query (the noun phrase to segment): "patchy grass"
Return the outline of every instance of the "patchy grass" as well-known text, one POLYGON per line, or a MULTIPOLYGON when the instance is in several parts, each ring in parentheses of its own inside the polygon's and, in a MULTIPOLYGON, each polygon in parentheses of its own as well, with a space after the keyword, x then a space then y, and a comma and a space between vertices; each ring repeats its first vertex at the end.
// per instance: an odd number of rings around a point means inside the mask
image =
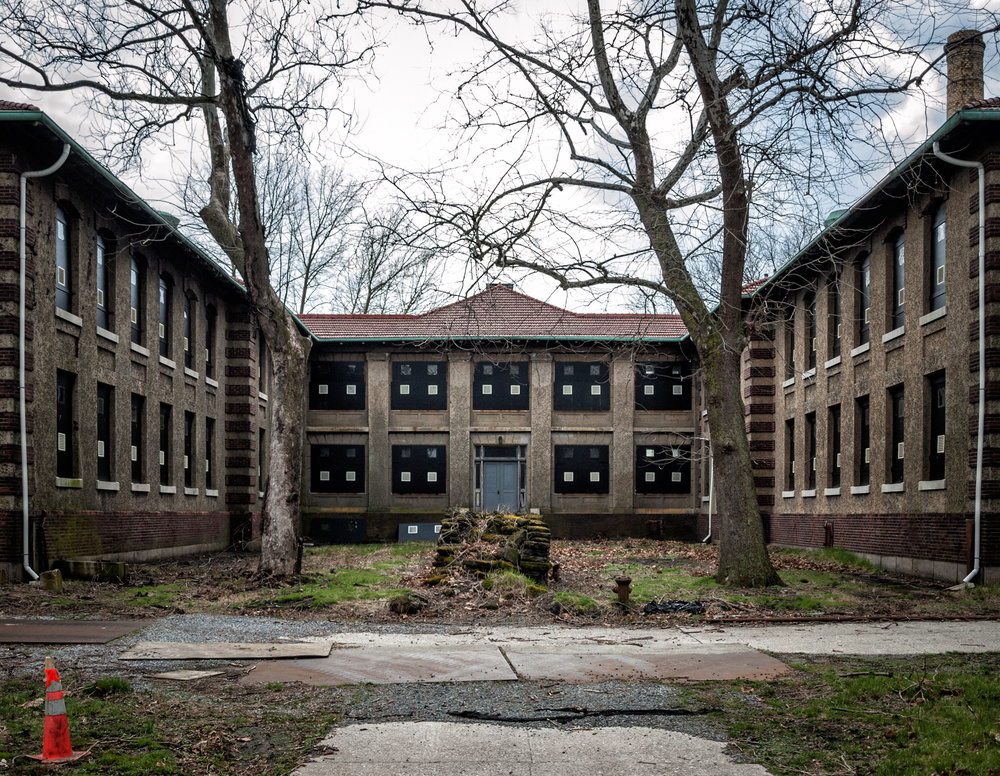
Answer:
POLYGON ((558 606, 559 611, 565 611, 580 617, 594 617, 604 613, 608 607, 602 606, 592 598, 578 593, 559 591, 554 594, 553 600, 558 606))
POLYGON ((1000 687, 994 678, 1000 666, 1000 654, 946 655, 922 658, 884 657, 872 658, 800 657, 795 677, 773 682, 701 683, 694 690, 705 702, 725 709, 720 716, 742 757, 763 764, 773 774, 857 774, 861 776, 895 776, 899 774, 1000 775, 1000 745, 996 711, 1000 702, 1000 687))
MULTIPOLYGON (((301 762, 302 757, 335 723, 346 700, 337 688, 297 687, 293 692, 284 686, 234 686, 223 683, 200 687, 197 693, 172 686, 167 693, 156 688, 122 692, 119 680, 98 678, 85 686, 88 691, 98 687, 119 688, 105 694, 72 690, 80 683, 72 673, 64 673, 63 680, 73 750, 93 752, 69 767, 73 772, 106 776, 147 776, 154 773, 206 776, 211 773, 238 776, 287 774, 301 762)), ((0 684, 0 761, 7 760, 15 773, 33 776, 52 773, 51 767, 25 757, 42 751, 44 715, 44 682, 13 680, 0 684)))
POLYGON ((346 602, 384 599, 403 593, 412 593, 410 589, 397 586, 398 576, 386 573, 386 568, 395 565, 387 563, 375 563, 373 569, 348 569, 328 574, 315 574, 303 579, 295 590, 272 598, 267 602, 279 605, 296 604, 301 606, 318 607, 332 606, 346 602))

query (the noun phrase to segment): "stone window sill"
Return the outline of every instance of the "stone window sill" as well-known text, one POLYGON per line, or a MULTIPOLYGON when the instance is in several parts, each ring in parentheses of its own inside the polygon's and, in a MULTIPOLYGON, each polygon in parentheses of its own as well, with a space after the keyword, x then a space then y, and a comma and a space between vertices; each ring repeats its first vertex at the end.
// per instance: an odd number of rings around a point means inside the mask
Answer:
POLYGON ((824 488, 824 496, 841 496, 841 487, 834 487, 832 488, 824 488))
POLYGON ((882 335, 882 343, 884 344, 902 337, 905 333, 905 326, 901 326, 882 335))
POLYGON ((937 310, 932 311, 919 318, 919 325, 924 326, 938 319, 945 317, 946 313, 946 307, 942 307, 937 310))
POLYGON ((194 379, 198 379, 200 375, 197 371, 185 367, 184 372, 185 376, 190 377, 194 379))
POLYGON ((830 369, 841 364, 841 357, 839 355, 825 362, 824 367, 826 369, 830 369))
POLYGON ((205 497, 216 498, 219 496, 219 491, 214 489, 205 489, 205 497))
POLYGON ((789 388, 795 385, 795 378, 793 377, 786 380, 782 383, 782 388, 789 388))
POLYGON ((135 343, 131 343, 130 345, 132 352, 141 355, 148 358, 150 354, 149 350, 135 343))
POLYGON ((82 318, 65 310, 57 307, 55 311, 56 317, 68 322, 78 327, 82 328, 83 323, 82 318))
POLYGON ((172 486, 160 485, 159 488, 159 492, 162 494, 176 494, 177 490, 176 486, 172 486))
POLYGON ((102 481, 98 480, 96 484, 97 490, 102 491, 118 492, 120 489, 120 485, 118 482, 108 481, 102 481))
POLYGON ((56 488, 70 488, 79 489, 83 487, 83 480, 80 478, 72 478, 56 477, 56 488))
POLYGON ((851 350, 851 354, 852 358, 862 355, 870 350, 870 343, 865 343, 851 350))
POLYGON ((794 490, 791 490, 787 491, 782 491, 782 498, 788 499, 796 497, 795 496, 795 492, 794 490))
POLYGON ((190 488, 184 487, 184 495, 189 496, 198 496, 200 492, 198 488, 190 488))
POLYGON ((884 493, 898 493, 905 492, 905 483, 886 483, 881 486, 881 491, 884 493))
POLYGON ((815 498, 817 493, 816 489, 807 489, 803 490, 801 494, 803 498, 815 498))
POLYGON ((216 380, 206 376, 205 381, 207 385, 214 388, 218 388, 219 384, 216 380))
POLYGON ((164 366, 170 369, 176 369, 176 363, 172 360, 163 356, 159 356, 159 363, 164 366))
POLYGON ((946 490, 946 482, 943 478, 939 480, 923 481, 918 482, 918 490, 921 491, 946 490))
POLYGON ((268 401, 268 396, 267 394, 263 392, 259 392, 259 400, 266 402, 268 401))
POLYGON ((119 337, 113 332, 98 326, 96 330, 98 337, 100 337, 116 344, 120 343, 119 342, 119 337))
POLYGON ((143 483, 132 483, 131 488, 132 492, 141 493, 150 493, 150 485, 143 483))
POLYGON ((850 491, 851 495, 866 495, 870 493, 870 485, 862 485, 860 486, 851 486, 850 491))
POLYGON ((813 369, 808 370, 802 374, 802 379, 805 380, 815 377, 816 373, 816 368, 811 368, 813 369))

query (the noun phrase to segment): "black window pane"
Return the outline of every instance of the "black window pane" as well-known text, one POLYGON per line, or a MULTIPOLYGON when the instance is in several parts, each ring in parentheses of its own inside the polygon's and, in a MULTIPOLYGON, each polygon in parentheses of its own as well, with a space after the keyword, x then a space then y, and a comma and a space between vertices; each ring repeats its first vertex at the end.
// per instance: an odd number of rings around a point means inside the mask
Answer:
POLYGON ((392 491, 397 494, 441 494, 446 492, 446 449, 444 445, 438 446, 410 445, 410 446, 392 446, 392 491))
POLYGON ((316 493, 363 493, 365 489, 364 445, 315 445, 311 446, 311 490, 316 493))
POLYGON ((554 488, 556 493, 567 494, 605 494, 609 492, 609 446, 577 445, 556 445, 554 450, 555 466, 555 479, 554 488))
POLYGON ((310 410, 329 411, 363 411, 366 407, 366 391, 364 362, 323 362, 312 362, 310 369, 309 404, 310 410))
POLYGON ((686 494, 691 492, 691 446, 641 445, 636 448, 636 492, 642 494, 686 494))
POLYGON ((394 362, 391 399, 391 409, 396 410, 439 411, 447 408, 447 362, 432 363, 422 362, 408 363, 394 362))

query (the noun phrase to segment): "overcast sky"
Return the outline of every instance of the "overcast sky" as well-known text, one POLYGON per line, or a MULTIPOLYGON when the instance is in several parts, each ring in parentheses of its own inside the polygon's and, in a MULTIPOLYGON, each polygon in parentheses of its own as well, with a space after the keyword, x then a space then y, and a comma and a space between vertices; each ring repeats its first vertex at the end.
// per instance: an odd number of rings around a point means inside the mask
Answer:
MULTIPOLYGON (((424 31, 396 21, 379 28, 383 44, 376 52, 370 77, 347 81, 339 103, 353 117, 349 128, 335 118, 319 138, 330 159, 342 161, 348 172, 363 178, 375 169, 363 156, 377 157, 389 165, 412 170, 435 166, 454 157, 456 139, 441 130, 450 106, 447 75, 473 56, 465 35, 439 35, 431 46, 424 31)), ((909 140, 911 147, 939 126, 944 117, 940 106, 944 93, 943 79, 937 74, 924 83, 925 96, 916 95, 901 102, 886 121, 887 130, 909 140)), ((78 102, 80 98, 70 94, 14 94, 0 87, 0 98, 34 102, 100 159, 100 140, 78 102)), ((169 182, 177 168, 185 165, 183 153, 162 153, 153 158, 141 177, 129 173, 121 176, 135 191, 163 209, 172 210, 173 194, 169 182)), ((518 280, 519 289, 563 306, 581 310, 588 302, 582 295, 569 299, 548 281, 518 280)), ((550 0, 546 3, 525 1, 523 7, 534 9, 545 6, 564 14, 583 4, 582 0, 550 0)), ((1000 95, 997 80, 997 51, 988 50, 987 96, 1000 95)), ((983 0, 969 5, 969 17, 962 26, 975 26, 977 7, 1000 10, 1000 0, 983 0)), ((530 14, 523 10, 506 20, 511 29, 528 28, 534 22, 530 14)), ((874 169, 866 185, 872 185, 888 168, 874 169)), ((906 149, 900 145, 897 159, 904 158, 906 149)), ((454 277, 462 276, 468 284, 468 273, 455 273, 454 277)), ((847 206, 851 201, 832 203, 847 206)))

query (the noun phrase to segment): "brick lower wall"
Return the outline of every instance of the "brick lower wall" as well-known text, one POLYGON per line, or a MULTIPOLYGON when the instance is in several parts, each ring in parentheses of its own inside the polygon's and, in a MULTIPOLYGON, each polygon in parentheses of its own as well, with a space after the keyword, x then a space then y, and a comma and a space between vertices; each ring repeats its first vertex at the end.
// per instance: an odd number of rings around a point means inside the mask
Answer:
MULTIPOLYGON (((773 544, 811 548, 823 548, 826 535, 826 523, 832 523, 834 545, 856 553, 904 557, 925 560, 965 563, 968 555, 967 536, 967 519, 972 516, 964 514, 920 514, 863 515, 828 515, 792 514, 772 515, 769 519, 769 538, 773 544)), ((996 565, 998 558, 996 539, 1000 530, 1000 515, 983 515, 983 565, 996 565)))
POLYGON ((50 564, 61 559, 143 553, 154 558, 158 553, 169 554, 172 549, 191 547, 224 549, 230 545, 230 516, 228 512, 199 512, 177 513, 149 512, 50 512, 36 518, 40 523, 44 540, 44 558, 50 564))

